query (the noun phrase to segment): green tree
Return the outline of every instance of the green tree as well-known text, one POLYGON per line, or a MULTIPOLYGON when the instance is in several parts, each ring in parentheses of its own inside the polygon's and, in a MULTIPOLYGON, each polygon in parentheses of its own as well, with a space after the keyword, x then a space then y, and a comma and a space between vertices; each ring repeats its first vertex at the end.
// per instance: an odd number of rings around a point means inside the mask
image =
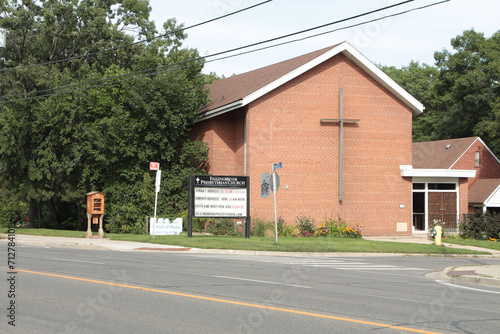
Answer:
POLYGON ((500 86, 499 82, 500 68, 500 31, 495 33, 489 38, 485 38, 484 34, 469 30, 450 41, 454 51, 443 50, 435 53, 434 57, 436 61, 435 66, 421 65, 412 61, 407 67, 399 69, 392 67, 381 67, 384 71, 425 105, 425 112, 413 122, 413 141, 424 141, 475 136, 480 136, 496 154, 500 154, 500 86))
POLYGON ((201 106, 207 102, 207 94, 204 90, 203 61, 190 61, 199 57, 195 50, 182 48, 182 41, 186 36, 173 18, 164 24, 165 32, 175 32, 169 35, 106 52, 96 53, 110 48, 132 43, 135 39, 128 32, 136 33, 138 39, 152 38, 156 33, 153 22, 149 20, 149 2, 140 0, 116 1, 105 0, 83 1, 46 1, 0 1, 0 27, 9 29, 7 48, 0 63, 1 86, 0 123, 0 176, 20 198, 29 199, 32 212, 38 204, 44 204, 51 213, 51 226, 83 226, 85 193, 92 190, 100 190, 106 193, 106 219, 121 232, 137 232, 136 224, 143 222, 151 205, 145 205, 148 180, 144 173, 150 161, 159 161, 165 178, 164 197, 159 206, 164 214, 186 209, 184 187, 188 172, 203 173, 207 154, 205 145, 189 140, 190 126, 197 120, 201 106), (32 67, 28 66, 47 62, 55 63, 32 67), (123 207, 128 208, 129 215, 122 215, 123 207), (180 62, 185 62, 183 66, 175 66, 180 62))
POLYGON ((497 154, 500 153, 500 145, 498 133, 493 127, 497 111, 495 103, 499 98, 498 84, 500 72, 500 31, 496 33, 490 38, 485 38, 484 34, 469 30, 458 36, 450 41, 455 53, 446 50, 435 53, 436 64, 440 71, 440 83, 437 87, 437 93, 443 96, 446 108, 442 110, 442 119, 438 130, 441 138, 447 138, 473 136, 481 136, 497 154))
POLYGON ((414 121, 413 126, 413 141, 428 141, 436 139, 437 135, 433 125, 439 120, 439 111, 443 106, 442 98, 437 93, 436 86, 439 80, 439 71, 436 67, 412 61, 408 66, 401 67, 400 69, 392 66, 388 67, 381 66, 381 69, 419 101, 425 105, 425 112, 414 121))

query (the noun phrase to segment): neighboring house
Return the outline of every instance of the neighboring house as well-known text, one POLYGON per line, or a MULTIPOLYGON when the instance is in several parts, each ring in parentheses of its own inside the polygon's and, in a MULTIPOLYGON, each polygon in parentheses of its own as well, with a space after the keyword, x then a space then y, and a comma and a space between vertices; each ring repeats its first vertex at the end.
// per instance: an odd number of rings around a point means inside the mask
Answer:
POLYGON ((261 198, 261 174, 270 172, 273 163, 282 162, 283 168, 279 170, 281 187, 277 195, 277 214, 292 224, 298 216, 307 215, 318 221, 330 217, 340 217, 351 224, 358 224, 364 228, 364 235, 411 235, 413 218, 412 201, 412 177, 402 175, 400 166, 412 165, 412 119, 423 112, 423 106, 347 42, 340 44, 259 69, 214 82, 209 88, 211 101, 202 110, 202 117, 191 132, 194 137, 207 143, 209 147, 209 173, 216 175, 250 175, 250 205, 252 218, 274 220, 274 207, 272 198, 261 198))
POLYGON ((496 213, 500 213, 500 177, 495 179, 479 179, 475 181, 469 189, 469 213, 473 213, 479 211, 484 213, 488 212, 496 213))
POLYGON ((413 225, 414 231, 426 231, 434 220, 445 222, 445 228, 454 229, 457 221, 461 220, 463 215, 474 211, 478 208, 485 211, 487 207, 500 209, 500 193, 497 194, 500 183, 500 162, 497 158, 479 137, 465 138, 415 143, 413 145, 413 166, 401 166, 401 177, 412 177, 413 199, 413 225))

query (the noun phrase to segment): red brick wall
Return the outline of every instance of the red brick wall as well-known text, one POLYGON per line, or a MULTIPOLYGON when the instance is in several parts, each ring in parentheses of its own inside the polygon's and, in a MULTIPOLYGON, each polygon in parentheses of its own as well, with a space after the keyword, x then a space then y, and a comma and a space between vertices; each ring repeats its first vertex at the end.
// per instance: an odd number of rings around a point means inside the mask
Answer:
POLYGON ((269 172, 272 163, 283 162, 283 169, 279 170, 282 186, 277 195, 278 214, 288 222, 295 222, 296 217, 303 214, 310 215, 318 221, 326 217, 341 217, 351 223, 363 226, 365 235, 381 235, 396 234, 396 223, 407 223, 407 231, 399 234, 411 234, 411 180, 401 179, 399 165, 411 165, 411 133, 412 115, 411 111, 342 54, 322 64, 250 104, 247 116, 247 173, 251 179, 251 215, 265 219, 274 220, 273 198, 260 199, 260 173, 269 172), (320 124, 320 118, 338 118, 338 93, 341 86, 344 91, 344 118, 361 120, 357 124, 344 126, 344 181, 343 202, 338 201, 338 180, 339 126, 335 124, 320 124), (288 184, 288 191, 282 188, 288 184))
MULTIPOLYGON (((459 214, 461 215, 466 214, 471 211, 469 211, 468 194, 468 190, 469 186, 467 178, 460 178, 459 181, 459 214)), ((463 217, 459 217, 460 220, 463 217)))
POLYGON ((197 124, 192 131, 192 136, 207 143, 209 147, 209 163, 208 173, 215 175, 244 175, 244 122, 245 112, 242 108, 205 121, 197 124))
POLYGON ((475 179, 483 179, 500 178, 500 165, 497 160, 483 144, 480 140, 476 140, 474 143, 465 153, 453 167, 452 169, 476 170, 476 178, 469 178, 469 185, 473 183, 475 179), (480 162, 479 166, 475 166, 475 152, 479 152, 479 160, 480 162))

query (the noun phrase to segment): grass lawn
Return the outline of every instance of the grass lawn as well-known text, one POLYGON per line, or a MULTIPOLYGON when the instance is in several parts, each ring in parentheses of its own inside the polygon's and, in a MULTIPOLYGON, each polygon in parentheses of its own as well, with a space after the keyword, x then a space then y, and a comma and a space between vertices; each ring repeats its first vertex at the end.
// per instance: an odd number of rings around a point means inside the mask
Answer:
POLYGON ((448 239, 443 239, 442 242, 445 243, 457 244, 458 245, 472 246, 496 250, 500 251, 500 242, 486 241, 481 240, 465 239, 459 239, 452 238, 448 239))
MULTIPOLYGON (((151 235, 119 234, 110 234, 106 233, 104 237, 113 240, 131 241, 148 243, 172 245, 208 249, 223 249, 290 252, 349 252, 382 253, 431 254, 489 254, 484 252, 478 252, 462 249, 451 248, 426 244, 421 244, 375 241, 359 239, 321 237, 280 237, 277 246, 274 237, 254 237, 246 238, 239 236, 220 236, 194 235, 189 239, 187 235, 171 236, 157 236, 153 239, 151 235)), ((45 236, 68 237, 85 238, 86 231, 70 231, 45 229, 17 228, 15 234, 25 234, 45 236)), ((6 228, 3 232, 7 232, 6 228)))

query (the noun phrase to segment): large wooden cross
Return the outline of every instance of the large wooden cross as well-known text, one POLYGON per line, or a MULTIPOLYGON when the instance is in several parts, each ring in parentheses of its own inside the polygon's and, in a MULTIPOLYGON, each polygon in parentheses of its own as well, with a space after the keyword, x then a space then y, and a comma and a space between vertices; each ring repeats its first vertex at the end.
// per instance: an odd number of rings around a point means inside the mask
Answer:
POLYGON ((343 119, 343 88, 340 88, 339 93, 339 119, 321 119, 320 122, 323 123, 337 123, 339 126, 339 155, 338 159, 339 163, 338 170, 338 190, 339 202, 342 202, 343 196, 342 198, 343 192, 343 139, 344 123, 349 123, 354 124, 360 121, 357 119, 343 119))

